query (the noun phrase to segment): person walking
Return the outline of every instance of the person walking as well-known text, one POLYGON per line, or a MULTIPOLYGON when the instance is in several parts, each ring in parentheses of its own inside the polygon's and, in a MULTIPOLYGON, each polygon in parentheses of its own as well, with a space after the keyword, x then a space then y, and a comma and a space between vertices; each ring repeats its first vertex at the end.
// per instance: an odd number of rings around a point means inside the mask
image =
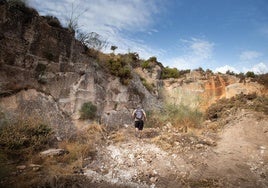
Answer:
POLYGON ((136 130, 135 135, 139 137, 140 139, 142 135, 143 126, 144 128, 144 122, 146 119, 146 114, 144 110, 142 109, 141 105, 138 105, 136 109, 133 111, 132 116, 134 120, 135 124, 135 128, 136 130))

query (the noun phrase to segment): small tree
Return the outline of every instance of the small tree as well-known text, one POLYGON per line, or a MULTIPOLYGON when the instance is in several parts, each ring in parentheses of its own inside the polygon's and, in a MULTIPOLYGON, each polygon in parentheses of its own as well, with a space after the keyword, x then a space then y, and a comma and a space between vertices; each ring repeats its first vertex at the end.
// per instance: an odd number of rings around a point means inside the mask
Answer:
POLYGON ((255 78, 256 76, 254 72, 250 71, 249 70, 246 74, 246 78, 247 77, 255 78))
POLYGON ((154 56, 153 56, 149 58, 148 61, 153 62, 157 62, 157 58, 154 56))
POLYGON ((114 54, 114 52, 118 47, 113 45, 112 44, 111 49, 113 52, 114 54))

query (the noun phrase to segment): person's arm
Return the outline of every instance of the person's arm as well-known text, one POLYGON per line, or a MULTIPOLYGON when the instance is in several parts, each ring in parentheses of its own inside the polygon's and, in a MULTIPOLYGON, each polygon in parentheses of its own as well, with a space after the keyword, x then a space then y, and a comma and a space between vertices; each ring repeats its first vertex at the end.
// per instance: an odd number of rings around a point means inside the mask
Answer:
POLYGON ((132 114, 132 118, 135 119, 135 114, 136 110, 134 110, 132 114))
POLYGON ((144 110, 142 110, 144 115, 144 120, 147 120, 147 118, 146 114, 144 110))

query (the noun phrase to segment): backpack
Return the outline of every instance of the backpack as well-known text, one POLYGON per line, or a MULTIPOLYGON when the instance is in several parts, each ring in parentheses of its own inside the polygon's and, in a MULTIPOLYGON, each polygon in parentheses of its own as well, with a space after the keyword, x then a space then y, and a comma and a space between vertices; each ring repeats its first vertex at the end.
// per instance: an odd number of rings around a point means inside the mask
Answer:
POLYGON ((142 109, 136 109, 135 114, 135 118, 139 119, 137 120, 142 120, 144 115, 142 109))

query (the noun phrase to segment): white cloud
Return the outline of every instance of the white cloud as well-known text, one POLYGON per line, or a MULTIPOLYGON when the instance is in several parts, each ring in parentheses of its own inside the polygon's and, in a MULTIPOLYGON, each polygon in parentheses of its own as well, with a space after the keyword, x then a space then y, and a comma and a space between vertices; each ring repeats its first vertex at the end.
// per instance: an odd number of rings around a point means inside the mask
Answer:
POLYGON ((239 70, 237 69, 236 68, 229 65, 225 65, 221 67, 216 68, 214 72, 226 73, 227 70, 228 72, 228 70, 233 72, 236 73, 242 72, 245 73, 249 71, 254 72, 256 74, 263 74, 268 73, 268 65, 262 62, 259 63, 254 65, 251 68, 243 67, 241 71, 237 71, 239 70))
POLYGON ((114 1, 108 0, 66 0, 56 0, 58 1, 50 0, 45 1, 33 0, 29 0, 29 4, 38 10, 41 15, 52 15, 58 17, 62 23, 66 23, 67 18, 70 18, 73 12, 73 17, 78 17, 78 23, 82 32, 95 32, 99 34, 104 38, 112 45, 115 45, 119 48, 115 51, 120 52, 134 51, 140 53, 140 57, 147 56, 154 56, 162 52, 160 50, 155 50, 146 45, 141 41, 135 40, 133 36, 131 38, 125 35, 126 32, 131 33, 139 32, 150 33, 158 31, 152 28, 154 16, 158 13, 161 6, 155 1, 131 0, 118 0, 114 1))
POLYGON ((70 17, 72 13, 74 16, 78 16, 79 22, 82 22, 83 26, 91 30, 101 27, 115 28, 119 30, 123 29, 124 30, 139 29, 147 26, 150 24, 152 15, 157 12, 156 4, 151 1, 147 2, 139 0, 119 0, 115 1, 105 0, 101 0, 97 1, 93 0, 76 0, 78 1, 70 0, 61 0, 55 1, 51 0, 43 1, 33 0, 29 0, 29 4, 33 6, 42 14, 56 14, 63 22, 65 17, 70 17))
POLYGON ((240 60, 245 61, 247 61, 255 59, 263 55, 259 52, 255 51, 245 51, 241 53, 239 57, 240 57, 240 60))
POLYGON ((227 73, 225 72, 229 71, 236 73, 239 73, 239 71, 235 68, 231 66, 227 65, 224 65, 224 66, 216 68, 214 72, 227 73))
POLYGON ((249 71, 253 72, 257 74, 263 74, 268 73, 268 65, 262 62, 261 62, 257 64, 252 66, 251 68, 243 68, 243 72, 245 73, 249 71))
POLYGON ((212 55, 213 48, 214 44, 208 41, 200 39, 194 38, 193 37, 191 42, 190 40, 190 48, 195 55, 203 59, 207 59, 211 57, 212 55))
POLYGON ((179 69, 194 69, 199 67, 203 67, 213 56, 214 43, 211 42, 203 39, 193 38, 189 40, 181 39, 180 42, 181 42, 181 46, 184 46, 178 51, 184 51, 185 53, 186 54, 180 56, 169 59, 165 61, 169 66, 175 67, 179 69))

